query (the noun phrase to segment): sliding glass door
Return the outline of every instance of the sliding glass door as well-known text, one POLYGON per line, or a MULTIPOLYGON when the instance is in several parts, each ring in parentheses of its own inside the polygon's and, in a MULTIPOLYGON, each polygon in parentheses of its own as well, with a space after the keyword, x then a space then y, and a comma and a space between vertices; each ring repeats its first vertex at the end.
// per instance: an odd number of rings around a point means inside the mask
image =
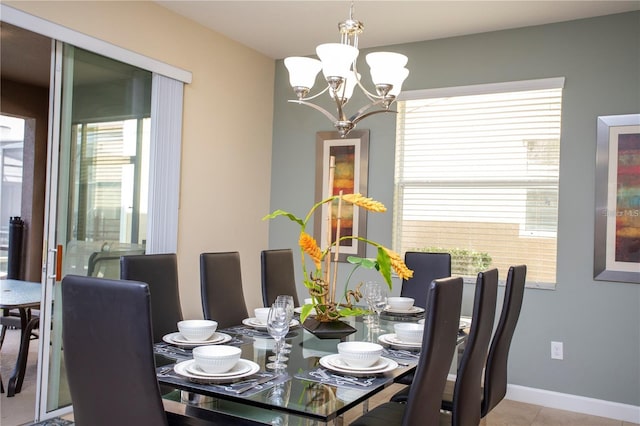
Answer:
POLYGON ((54 109, 48 173, 47 216, 46 300, 42 310, 43 331, 41 353, 40 413, 56 413, 71 404, 65 375, 62 336, 60 286, 65 274, 119 278, 119 256, 145 253, 149 181, 149 163, 152 73, 58 41, 57 45, 54 90, 54 103, 62 107, 54 109))

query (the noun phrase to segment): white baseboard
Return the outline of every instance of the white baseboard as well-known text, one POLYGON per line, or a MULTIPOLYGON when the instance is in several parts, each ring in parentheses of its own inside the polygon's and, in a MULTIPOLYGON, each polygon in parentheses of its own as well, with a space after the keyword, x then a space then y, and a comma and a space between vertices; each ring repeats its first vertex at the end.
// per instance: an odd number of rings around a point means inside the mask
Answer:
POLYGON ((625 404, 575 395, 515 385, 508 385, 505 399, 569 411, 608 418, 640 424, 640 406, 625 404))

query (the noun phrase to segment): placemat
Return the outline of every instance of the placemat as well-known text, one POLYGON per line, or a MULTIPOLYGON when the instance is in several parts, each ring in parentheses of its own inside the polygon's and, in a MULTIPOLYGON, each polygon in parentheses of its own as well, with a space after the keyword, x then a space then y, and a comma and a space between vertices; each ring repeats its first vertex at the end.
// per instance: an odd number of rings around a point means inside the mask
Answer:
POLYGON ((392 381, 393 379, 383 376, 374 375, 366 377, 358 377, 339 374, 321 367, 308 370, 297 373, 293 376, 299 379, 317 382, 345 388, 361 390, 369 388, 374 388, 385 384, 392 381))
POLYGON ((413 351, 401 349, 393 349, 389 347, 383 347, 383 353, 382 351, 383 356, 394 359, 394 360, 411 361, 417 363, 420 357, 420 351, 413 351))
POLYGON ((156 368, 157 376, 163 384, 183 385, 188 383, 191 392, 197 392, 199 391, 210 392, 214 391, 215 393, 238 397, 248 397, 290 380, 290 376, 286 374, 277 375, 272 372, 261 371, 249 377, 245 377, 240 382, 231 384, 211 384, 199 383, 179 375, 172 370, 171 366, 164 366, 156 368), (253 388, 240 394, 235 393, 233 389, 249 384, 246 380, 271 376, 275 378, 271 381, 257 385, 253 388))
MULTIPOLYGON (((245 336, 250 337, 271 338, 268 332, 256 329, 252 327, 244 325, 240 325, 236 326, 233 326, 219 331, 229 334, 232 334, 245 336)), ((297 336, 297 331, 290 331, 285 337, 285 339, 291 338, 297 336)), ((291 329, 299 328, 299 326, 296 327, 291 329)))

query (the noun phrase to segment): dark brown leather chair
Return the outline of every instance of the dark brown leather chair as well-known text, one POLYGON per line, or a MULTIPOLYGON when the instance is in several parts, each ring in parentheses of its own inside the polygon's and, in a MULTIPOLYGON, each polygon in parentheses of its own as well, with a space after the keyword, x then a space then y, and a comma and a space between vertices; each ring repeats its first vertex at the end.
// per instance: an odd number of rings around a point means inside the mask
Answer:
POLYGON ((183 319, 181 308, 179 293, 177 258, 175 254, 152 254, 148 255, 130 255, 121 257, 120 262, 121 267, 120 276, 122 280, 130 280, 143 282, 148 284, 151 297, 153 336, 153 342, 161 342, 164 335, 177 331, 177 323, 183 319))
POLYGON ((293 253, 291 249, 272 249, 261 251, 261 276, 263 305, 266 307, 271 306, 279 295, 289 295, 293 297, 295 307, 300 305, 297 294, 294 270, 293 253))
MULTIPOLYGON (((402 280, 400 296, 405 297, 410 297, 414 299, 414 305, 424 308, 426 307, 427 291, 429 284, 434 280, 451 276, 451 255, 447 253, 415 252, 405 252, 405 262, 408 268, 414 271, 413 277, 407 280, 402 280)), ((414 376, 410 374, 397 379, 396 382, 402 384, 411 385, 414 376)))
POLYGON ((204 318, 218 321, 218 328, 224 328, 241 324, 243 319, 247 319, 248 315, 243 292, 240 257, 238 252, 219 252, 215 253, 201 253, 200 259, 201 298, 204 318))
POLYGON ((509 268, 505 289, 504 300, 500 317, 492 339, 485 369, 484 390, 480 416, 485 417, 506 395, 507 386, 508 356, 512 340, 522 307, 527 269, 526 265, 516 265, 509 268))
POLYGON ((392 425, 415 426, 436 425, 440 423, 440 410, 442 395, 457 342, 463 283, 463 279, 450 277, 433 281, 428 287, 427 300, 427 310, 421 356, 415 374, 415 385, 411 386, 406 404, 394 402, 388 402, 377 407, 354 421, 351 425, 356 426, 368 426, 375 425, 388 426, 392 425))
MULTIPOLYGON (((451 412, 451 424, 455 426, 477 426, 481 418, 480 408, 482 397, 482 375, 492 334, 495 316, 498 282, 498 269, 492 269, 478 274, 476 283, 471 326, 457 372, 456 380, 452 390, 445 388, 441 409, 451 412)), ((409 392, 409 388, 405 388, 390 399, 396 402, 406 402, 409 392)))
POLYGON ((447 253, 411 252, 405 252, 405 262, 408 268, 413 270, 413 277, 408 280, 403 280, 401 286, 401 296, 414 298, 414 305, 424 308, 426 307, 426 302, 427 288, 433 280, 449 277, 451 276, 451 255, 447 253))
POLYGON ((117 425, 168 425, 156 376, 153 349, 153 341, 151 323, 151 307, 149 287, 145 283, 68 275, 62 280, 62 311, 64 359, 70 392, 74 410, 74 422, 78 425, 106 426, 117 425))

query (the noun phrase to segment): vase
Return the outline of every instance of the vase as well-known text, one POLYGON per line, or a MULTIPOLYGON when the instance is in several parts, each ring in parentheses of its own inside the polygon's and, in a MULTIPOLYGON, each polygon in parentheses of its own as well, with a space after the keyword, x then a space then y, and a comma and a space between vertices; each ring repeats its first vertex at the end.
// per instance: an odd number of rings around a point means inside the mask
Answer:
POLYGON ((308 317, 302 325, 305 329, 321 339, 341 339, 355 332, 357 330, 350 325, 338 319, 329 321, 320 321, 313 317, 308 317))

